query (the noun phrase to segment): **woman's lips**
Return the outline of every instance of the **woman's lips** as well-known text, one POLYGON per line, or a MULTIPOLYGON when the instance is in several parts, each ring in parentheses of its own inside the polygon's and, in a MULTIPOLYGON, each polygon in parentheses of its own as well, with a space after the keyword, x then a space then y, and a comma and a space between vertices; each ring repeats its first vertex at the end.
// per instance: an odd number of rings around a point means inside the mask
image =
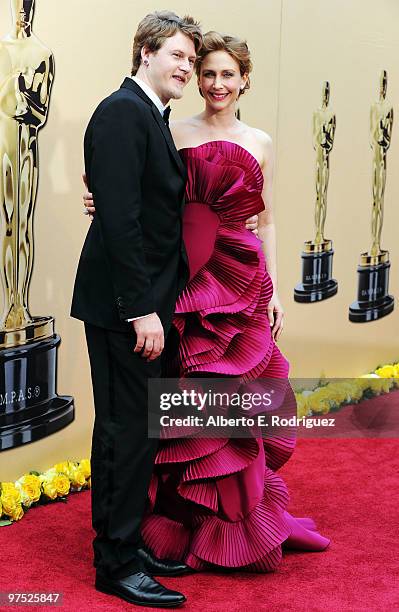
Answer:
POLYGON ((210 92, 209 93, 213 99, 214 98, 216 100, 223 100, 229 95, 228 93, 218 94, 210 92))

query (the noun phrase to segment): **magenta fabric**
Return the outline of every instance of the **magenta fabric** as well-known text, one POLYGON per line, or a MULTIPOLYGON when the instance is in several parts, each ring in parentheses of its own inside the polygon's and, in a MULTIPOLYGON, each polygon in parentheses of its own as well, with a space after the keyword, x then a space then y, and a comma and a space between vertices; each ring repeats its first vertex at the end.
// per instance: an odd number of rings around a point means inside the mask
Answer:
MULTIPOLYGON (((265 209, 262 197, 263 175, 259 164, 252 154, 238 144, 226 141, 214 141, 180 151, 188 172, 183 232, 190 268, 190 281, 177 301, 174 322, 180 341, 174 366, 181 377, 205 373, 211 376, 239 376, 245 381, 253 381, 260 377, 288 378, 289 365, 272 338, 267 315, 267 305, 273 294, 272 281, 267 271, 261 241, 244 227, 247 218, 265 209)), ((308 551, 322 551, 331 541, 317 532, 314 521, 309 518, 294 518, 287 511, 289 496, 285 483, 276 472, 292 456, 296 438, 274 436, 269 439, 176 439, 161 442, 149 491, 150 509, 144 520, 142 532, 145 543, 160 557, 183 560, 197 570, 215 567, 238 568, 253 571, 274 571, 281 561, 283 546, 308 551)))

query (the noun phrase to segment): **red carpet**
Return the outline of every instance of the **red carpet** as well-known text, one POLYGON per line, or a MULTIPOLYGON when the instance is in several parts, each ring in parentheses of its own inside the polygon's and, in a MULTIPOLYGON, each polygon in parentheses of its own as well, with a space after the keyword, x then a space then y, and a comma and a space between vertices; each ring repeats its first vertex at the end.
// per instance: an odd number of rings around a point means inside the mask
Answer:
MULTIPOLYGON (((313 516, 321 533, 333 539, 328 551, 317 553, 286 553, 277 572, 263 575, 238 574, 228 575, 197 574, 187 577, 164 580, 165 584, 184 592, 189 600, 181 610, 218 612, 287 611, 390 611, 399 609, 399 566, 398 547, 399 521, 398 517, 399 439, 370 439, 345 440, 301 439, 291 460, 281 472, 291 492, 291 502, 287 510, 297 516, 313 516)), ((94 572, 91 563, 90 493, 72 494, 67 504, 58 503, 33 509, 17 524, 0 529, 1 547, 0 593, 9 590, 24 592, 64 592, 62 610, 77 612, 85 610, 125 610, 134 608, 118 599, 98 593, 93 588, 94 572)), ((28 606, 30 610, 43 610, 49 607, 28 606)))

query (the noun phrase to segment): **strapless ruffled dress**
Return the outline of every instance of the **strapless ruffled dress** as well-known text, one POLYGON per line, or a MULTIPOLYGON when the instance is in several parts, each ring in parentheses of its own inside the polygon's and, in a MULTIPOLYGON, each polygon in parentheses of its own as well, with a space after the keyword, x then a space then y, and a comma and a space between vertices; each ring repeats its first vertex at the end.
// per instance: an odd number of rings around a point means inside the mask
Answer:
MULTIPOLYGON (((262 197, 263 175, 257 160, 240 145, 226 141, 213 141, 179 151, 188 170, 183 232, 190 268, 190 280, 176 303, 174 326, 179 335, 177 365, 180 375, 238 376, 245 381, 253 381, 260 377, 288 378, 289 364, 273 340, 267 314, 267 305, 273 294, 272 280, 267 272, 261 241, 245 227, 245 219, 265 209, 262 197)), ((319 534, 312 518, 293 518, 287 511, 289 496, 285 483, 276 472, 290 458, 295 446, 295 437, 274 436, 269 439, 209 439, 183 438, 161 441, 149 490, 149 510, 143 521, 142 534, 144 541, 158 557, 182 560, 195 569, 230 568, 254 571, 274 571, 281 561, 283 546, 307 551, 322 551, 331 541, 319 534)))

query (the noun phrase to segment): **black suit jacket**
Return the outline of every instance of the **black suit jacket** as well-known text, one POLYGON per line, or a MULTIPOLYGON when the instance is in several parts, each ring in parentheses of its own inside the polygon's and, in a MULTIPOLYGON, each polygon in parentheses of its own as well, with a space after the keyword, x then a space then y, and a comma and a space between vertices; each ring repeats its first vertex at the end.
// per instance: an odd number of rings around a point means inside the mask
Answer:
POLYGON ((182 240, 181 219, 186 178, 185 167, 175 147, 170 132, 157 108, 136 83, 127 77, 120 89, 101 102, 94 113, 86 130, 84 142, 85 167, 89 189, 93 193, 96 213, 89 229, 82 251, 76 277, 71 312, 72 316, 97 326, 117 331, 125 331, 130 328, 126 319, 154 312, 158 313, 165 328, 169 327, 178 293, 187 281, 187 261, 182 240))

